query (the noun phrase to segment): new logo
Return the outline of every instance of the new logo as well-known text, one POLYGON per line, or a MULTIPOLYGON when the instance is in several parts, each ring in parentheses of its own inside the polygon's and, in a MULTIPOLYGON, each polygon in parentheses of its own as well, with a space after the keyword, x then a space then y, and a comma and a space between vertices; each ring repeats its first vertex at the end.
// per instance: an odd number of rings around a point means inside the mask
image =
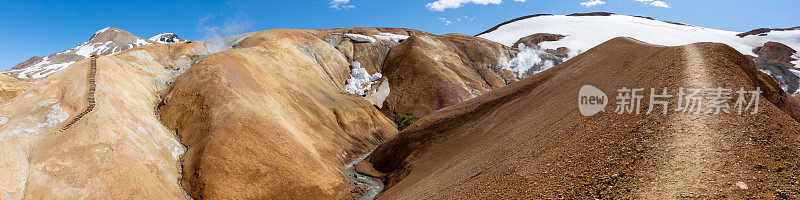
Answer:
POLYGON ((588 117, 604 111, 607 105, 609 100, 606 94, 599 89, 591 85, 584 85, 580 89, 578 97, 578 102, 580 113, 584 116, 588 117))

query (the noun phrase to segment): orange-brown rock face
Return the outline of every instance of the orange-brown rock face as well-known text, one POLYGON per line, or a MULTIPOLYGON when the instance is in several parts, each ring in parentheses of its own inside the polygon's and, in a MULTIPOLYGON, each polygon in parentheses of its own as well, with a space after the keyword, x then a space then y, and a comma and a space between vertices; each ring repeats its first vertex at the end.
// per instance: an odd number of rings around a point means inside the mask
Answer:
MULTIPOLYGON (((676 47, 654 46, 627 38, 616 38, 549 70, 465 102, 442 109, 420 120, 377 148, 367 159, 374 168, 360 167, 360 171, 382 176, 386 181, 386 187, 378 199, 523 199, 556 198, 578 199, 593 198, 651 199, 668 198, 751 198, 755 199, 798 196, 800 169, 793 164, 800 162, 800 131, 798 104, 775 81, 757 70, 752 61, 724 44, 702 43, 676 47), (760 88, 758 113, 738 115, 734 105, 737 95, 730 102, 732 114, 690 114, 672 111, 667 114, 643 114, 648 108, 647 99, 642 99, 641 114, 615 114, 616 91, 622 88, 648 88, 644 98, 649 97, 649 88, 669 88, 669 93, 676 95, 678 88, 732 88, 734 92, 740 88, 750 91, 760 88), (581 116, 576 99, 583 84, 596 86, 610 97, 605 112, 589 117, 581 116)), ((668 99, 670 111, 677 108, 677 97, 668 99)))
MULTIPOLYGON (((509 58, 505 55, 505 49, 502 45, 480 38, 457 34, 449 34, 441 36, 426 35, 420 36, 414 36, 401 43, 390 52, 384 64, 383 74, 387 77, 392 90, 384 104, 384 112, 391 116, 407 113, 417 116, 425 116, 436 110, 459 103, 504 86, 506 82, 497 75, 495 71, 500 60, 509 58)), ((496 70, 500 72, 504 70, 496 70)))

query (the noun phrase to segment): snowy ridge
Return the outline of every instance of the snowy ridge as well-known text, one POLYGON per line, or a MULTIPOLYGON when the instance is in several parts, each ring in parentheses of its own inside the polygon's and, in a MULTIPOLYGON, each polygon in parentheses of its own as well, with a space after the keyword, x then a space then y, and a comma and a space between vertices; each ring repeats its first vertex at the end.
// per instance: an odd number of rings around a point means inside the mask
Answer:
POLYGON ((93 34, 89 41, 83 43, 76 47, 57 53, 42 58, 42 60, 36 63, 32 63, 28 66, 24 68, 4 71, 1 73, 20 79, 39 79, 44 78, 65 68, 79 61, 90 57, 94 55, 113 55, 129 49, 141 46, 159 43, 162 44, 185 41, 173 33, 165 33, 156 35, 150 38, 154 40, 143 39, 123 30, 113 27, 108 27, 97 31, 93 34))

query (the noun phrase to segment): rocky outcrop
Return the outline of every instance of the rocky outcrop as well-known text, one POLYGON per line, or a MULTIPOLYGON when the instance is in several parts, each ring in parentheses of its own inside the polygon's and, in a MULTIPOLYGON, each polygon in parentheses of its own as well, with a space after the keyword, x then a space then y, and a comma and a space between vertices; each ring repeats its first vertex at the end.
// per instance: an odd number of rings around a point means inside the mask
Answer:
POLYGON ((761 71, 769 75, 777 81, 786 92, 793 93, 797 93, 800 88, 800 77, 798 77, 799 69, 794 66, 791 62, 797 60, 794 58, 796 51, 790 47, 778 42, 769 41, 762 46, 754 49, 753 52, 758 55, 758 57, 750 56, 750 57, 761 71), (790 71, 794 69, 797 73, 790 71))
MULTIPOLYGON (((605 12, 592 12, 588 13, 575 13, 567 15, 568 16, 608 16, 615 15, 615 13, 605 12)), ((640 17, 642 16, 638 16, 636 17, 640 17)), ((646 18, 644 17, 643 17, 641 18, 646 18)), ((649 17, 648 19, 650 19, 649 17)))
POLYGON ((37 56, 33 56, 24 62, 20 63, 15 66, 10 69, 12 70, 26 68, 42 61, 44 59, 41 57, 37 56))
POLYGON ((759 69, 766 74, 772 77, 776 81, 777 81, 784 90, 792 94, 797 93, 800 88, 800 77, 796 74, 790 71, 791 67, 788 67, 783 63, 776 62, 772 60, 765 59, 758 57, 754 57, 750 56, 750 57, 758 68, 759 69))
POLYGON ((516 41, 512 47, 519 47, 519 44, 524 44, 524 45, 529 47, 538 46, 539 43, 547 41, 557 41, 565 37, 564 35, 545 33, 536 33, 522 38, 520 38, 517 42, 516 41))
POLYGON ((768 28, 762 28, 756 29, 742 33, 735 35, 741 38, 743 38, 747 36, 766 36, 766 34, 771 32, 774 31, 783 31, 800 30, 800 27, 795 27, 791 28, 780 28, 776 29, 768 28))
MULTIPOLYGON (((671 198, 690 197, 713 198, 773 198, 778 190, 789 196, 797 195, 797 183, 792 180, 800 171, 793 163, 799 162, 800 148, 782 148, 798 146, 798 103, 779 88, 777 83, 758 71, 749 59, 727 45, 708 43, 671 47, 650 45, 627 38, 619 38, 607 42, 560 65, 519 82, 456 105, 442 109, 420 120, 377 148, 367 159, 368 165, 358 168, 362 172, 380 176, 385 180, 386 188, 377 199, 525 199, 548 198, 584 199, 615 198, 671 198), (758 87, 763 93, 758 114, 749 115, 726 114, 694 116, 671 112, 667 114, 614 114, 614 99, 610 99, 604 113, 589 117, 580 115, 575 99, 583 85, 593 85, 613 98, 622 87, 669 88, 674 95, 678 87, 717 87, 721 82, 726 87, 753 90, 758 87), (742 190, 731 185, 757 186, 742 190), (714 180, 698 182, 681 180, 714 180)), ((670 99, 670 110, 676 105, 677 99, 670 99)), ((648 109, 644 99, 642 109, 648 109)))
POLYGON ((790 62, 797 60, 793 57, 797 51, 786 45, 778 42, 771 41, 766 43, 762 46, 758 47, 753 50, 760 58, 768 60, 779 63, 787 64, 790 68, 791 66, 790 62))

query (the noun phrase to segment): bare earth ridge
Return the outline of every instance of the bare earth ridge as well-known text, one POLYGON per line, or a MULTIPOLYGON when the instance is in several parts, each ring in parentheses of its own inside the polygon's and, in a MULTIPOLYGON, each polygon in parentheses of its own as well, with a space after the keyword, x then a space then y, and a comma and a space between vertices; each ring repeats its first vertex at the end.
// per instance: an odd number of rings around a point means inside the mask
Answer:
MULTIPOLYGON (((677 47, 654 46, 628 38, 616 38, 550 70, 466 102, 442 109, 421 120, 378 147, 368 158, 374 169, 371 174, 381 175, 387 186, 378 199, 431 199, 454 198, 460 199, 617 198, 669 199, 682 198, 798 198, 800 168, 796 165, 800 149, 798 116, 794 111, 798 102, 779 88, 776 82, 757 70, 751 60, 724 44, 700 43, 677 47), (579 87, 586 84, 595 85, 612 98, 621 87, 636 88, 648 88, 669 88, 673 96, 679 87, 741 88, 753 91, 757 86, 764 92, 760 99, 760 111, 755 115, 710 114, 615 114, 613 99, 604 113, 589 117, 581 117, 575 101, 579 87)), ((648 108, 645 100, 642 112, 648 108)), ((677 105, 674 98, 669 105, 677 105)), ((373 169, 360 169, 368 173, 373 169)))

